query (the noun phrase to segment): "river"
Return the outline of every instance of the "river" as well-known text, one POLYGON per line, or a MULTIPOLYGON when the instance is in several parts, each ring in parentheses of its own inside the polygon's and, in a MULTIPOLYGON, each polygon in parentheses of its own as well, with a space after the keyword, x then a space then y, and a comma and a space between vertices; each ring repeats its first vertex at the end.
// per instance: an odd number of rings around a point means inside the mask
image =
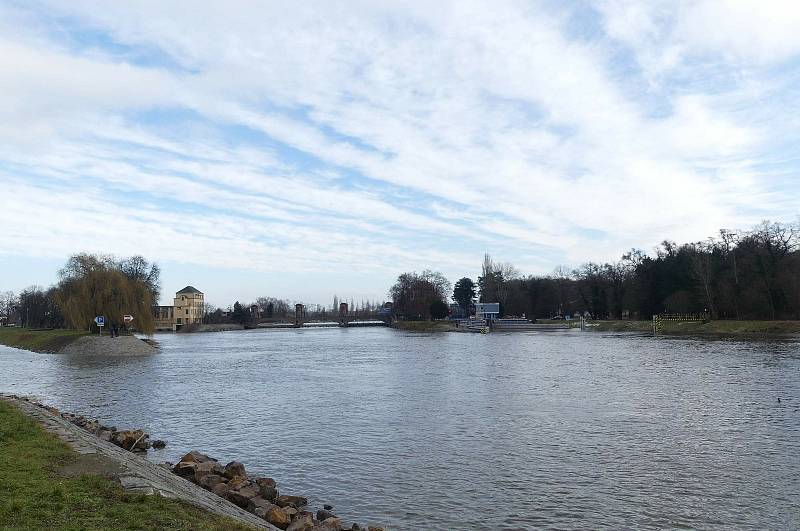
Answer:
POLYGON ((330 503, 345 521, 382 523, 393 529, 698 528, 797 529, 800 525, 800 340, 712 340, 569 331, 536 333, 422 334, 383 328, 349 329, 334 328, 156 335, 162 350, 156 355, 132 359, 38 354, 0 346, 0 391, 34 395, 61 409, 94 417, 119 427, 139 427, 168 442, 167 449, 149 452, 150 459, 171 461, 193 448, 222 460, 242 460, 249 472, 275 477, 282 493, 306 495, 313 504, 330 503))

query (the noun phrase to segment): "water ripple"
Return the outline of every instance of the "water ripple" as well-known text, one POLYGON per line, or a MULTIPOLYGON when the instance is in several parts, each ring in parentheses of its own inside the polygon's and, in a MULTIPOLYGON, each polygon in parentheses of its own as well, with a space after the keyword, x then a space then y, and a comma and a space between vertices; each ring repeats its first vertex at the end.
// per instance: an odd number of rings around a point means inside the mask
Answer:
POLYGON ((192 447, 224 459, 239 459, 253 472, 275 477, 283 492, 307 495, 313 503, 332 503, 346 520, 383 523, 394 529, 616 529, 620 528, 791 529, 800 527, 800 346, 797 341, 728 341, 569 332, 540 334, 410 334, 387 329, 240 331, 232 333, 159 336, 162 353, 148 358, 114 359, 42 355, 0 347, 0 390, 37 395, 56 406, 122 426, 140 426, 170 443, 166 449, 150 453, 153 460, 173 460, 192 447))

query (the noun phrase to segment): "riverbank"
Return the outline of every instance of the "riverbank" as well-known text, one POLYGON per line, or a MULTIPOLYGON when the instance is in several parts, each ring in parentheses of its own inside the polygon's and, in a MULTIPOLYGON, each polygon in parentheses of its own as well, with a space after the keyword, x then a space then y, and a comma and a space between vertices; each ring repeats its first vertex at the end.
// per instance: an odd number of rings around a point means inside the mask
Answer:
POLYGON ((449 321, 396 321, 392 325, 393 328, 407 331, 420 332, 442 332, 455 331, 456 327, 455 322, 449 321))
POLYGON ((77 453, 54 435, 45 431, 37 422, 7 401, 0 399, 0 478, 0 528, 29 529, 60 528, 103 529, 177 529, 246 530, 254 528, 227 517, 220 516, 174 499, 125 492, 114 478, 120 475, 123 465, 97 452, 77 453))
MULTIPOLYGON (((795 334, 800 334, 800 321, 749 321, 717 320, 708 322, 694 321, 662 321, 662 333, 678 335, 718 335, 765 336, 795 334)), ((589 322, 588 330, 607 332, 638 332, 653 333, 653 321, 610 321, 593 321, 589 322)))
POLYGON ((58 353, 65 354, 91 356, 123 357, 126 356, 143 356, 155 354, 159 351, 156 347, 144 340, 140 339, 133 335, 129 336, 110 337, 110 336, 89 335, 78 338, 61 349, 58 353))
MULTIPOLYGON (((0 394, 0 402, 12 406, 69 445, 77 455, 75 462, 63 466, 72 472, 101 474, 118 483, 128 493, 154 495, 177 499, 199 508, 259 528, 293 531, 383 531, 383 527, 369 526, 365 528, 354 522, 344 527, 341 519, 332 512, 333 506, 326 504, 313 513, 306 497, 279 493, 276 482, 273 478, 249 475, 240 461, 233 461, 224 466, 216 460, 195 450, 184 455, 177 464, 165 463, 158 465, 141 457, 151 446, 147 433, 142 430, 118 430, 103 425, 97 420, 62 411, 26 397, 0 394)), ((154 441, 152 447, 164 447, 164 441, 154 441)))
POLYGON ((36 352, 55 353, 59 352, 72 343, 82 337, 89 336, 88 332, 84 331, 61 329, 50 329, 44 330, 15 327, 0 327, 0 344, 12 347, 25 349, 36 352))
POLYGON ((155 354, 159 350, 152 344, 133 335, 116 337, 93 335, 87 332, 67 329, 50 329, 42 330, 13 327, 0 327, 0 344, 13 347, 41 353, 53 353, 94 356, 132 356, 155 354))

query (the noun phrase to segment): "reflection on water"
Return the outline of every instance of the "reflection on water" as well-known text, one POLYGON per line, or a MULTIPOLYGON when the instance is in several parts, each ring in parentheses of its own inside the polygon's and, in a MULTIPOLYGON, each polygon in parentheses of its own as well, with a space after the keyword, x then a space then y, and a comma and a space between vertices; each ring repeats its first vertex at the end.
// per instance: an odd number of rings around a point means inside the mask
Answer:
POLYGON ((376 328, 257 331, 157 336, 162 352, 149 357, 107 359, 30 353, 0 346, 0 391, 37 395, 52 405, 121 426, 141 427, 169 443, 166 450, 151 452, 151 459, 173 461, 188 449, 199 449, 224 460, 238 458, 252 471, 274 476, 283 492, 307 495, 315 503, 332 503, 345 518, 383 523, 398 529, 480 529, 669 527, 787 529, 800 527, 800 345, 794 340, 766 342, 655 338, 570 331, 534 334, 412 334, 376 328))

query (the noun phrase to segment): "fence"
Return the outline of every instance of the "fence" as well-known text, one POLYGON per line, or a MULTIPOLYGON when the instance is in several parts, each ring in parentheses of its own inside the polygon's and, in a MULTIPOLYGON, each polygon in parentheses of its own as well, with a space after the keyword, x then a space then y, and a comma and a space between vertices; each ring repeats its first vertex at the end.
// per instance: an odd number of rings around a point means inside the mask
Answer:
POLYGON ((663 322, 706 322, 710 320, 708 313, 665 313, 653 315, 653 332, 655 336, 663 333, 663 322))

